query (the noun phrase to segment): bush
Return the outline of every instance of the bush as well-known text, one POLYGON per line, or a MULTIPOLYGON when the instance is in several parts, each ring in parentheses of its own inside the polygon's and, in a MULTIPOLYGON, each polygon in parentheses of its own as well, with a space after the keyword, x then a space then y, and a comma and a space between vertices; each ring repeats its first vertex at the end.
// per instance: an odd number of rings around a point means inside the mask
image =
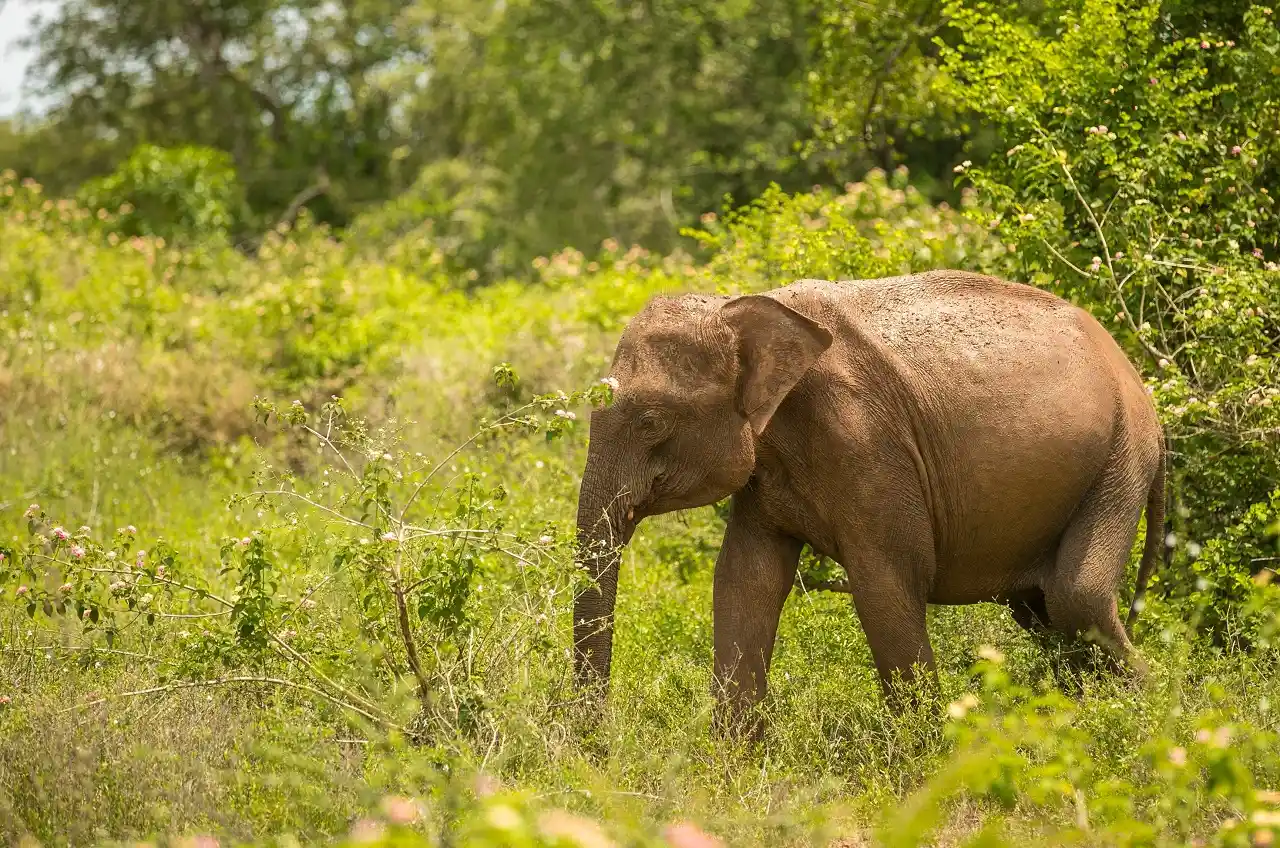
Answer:
POLYGON ((344 240, 361 254, 383 257, 411 273, 423 271, 442 273, 466 286, 498 280, 514 261, 507 248, 511 229, 518 227, 518 222, 502 220, 504 198, 500 192, 499 175, 491 169, 474 167, 461 160, 444 160, 425 166, 412 186, 395 198, 361 214, 344 232, 344 240))
POLYGON ((775 184, 756 200, 741 209, 727 208, 722 219, 711 213, 703 217, 704 229, 685 232, 710 253, 705 272, 732 285, 755 290, 770 288, 801 278, 834 279, 865 279, 937 268, 982 269, 1003 252, 1003 247, 982 228, 945 204, 934 207, 909 182, 907 168, 899 167, 890 176, 877 169, 869 173, 865 181, 846 184, 842 193, 818 187, 811 192, 787 196, 775 184))
POLYGON ((114 216, 110 226, 113 231, 124 237, 150 236, 182 241, 226 239, 243 220, 245 213, 245 199, 229 155, 221 151, 197 146, 166 148, 145 144, 139 146, 110 175, 86 182, 78 192, 78 201, 89 209, 104 210, 114 216))

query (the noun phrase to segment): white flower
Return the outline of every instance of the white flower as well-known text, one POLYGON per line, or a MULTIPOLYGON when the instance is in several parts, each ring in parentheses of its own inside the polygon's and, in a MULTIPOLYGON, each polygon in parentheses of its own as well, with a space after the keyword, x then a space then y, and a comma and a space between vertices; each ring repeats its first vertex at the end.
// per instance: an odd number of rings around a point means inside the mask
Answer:
POLYGON ((978 651, 978 655, 982 658, 992 663, 997 664, 1003 663, 1005 658, 1003 653, 993 646, 987 645, 982 645, 978 651))
POLYGON ((554 540, 550 535, 544 535, 539 538, 539 543, 544 545, 548 545, 552 544, 554 540))
POLYGON ((953 719, 958 720, 964 718, 968 711, 978 706, 979 702, 978 698, 972 693, 968 693, 948 706, 948 715, 953 719))
POLYGON ((618 392, 620 384, 617 378, 611 376, 603 378, 600 382, 610 388, 614 392, 618 392))
POLYGON ((559 409, 554 413, 559 417, 571 421, 576 419, 576 414, 570 410, 559 409))
POLYGON ((392 542, 397 541, 397 537, 395 533, 389 530, 380 537, 384 541, 392 542))

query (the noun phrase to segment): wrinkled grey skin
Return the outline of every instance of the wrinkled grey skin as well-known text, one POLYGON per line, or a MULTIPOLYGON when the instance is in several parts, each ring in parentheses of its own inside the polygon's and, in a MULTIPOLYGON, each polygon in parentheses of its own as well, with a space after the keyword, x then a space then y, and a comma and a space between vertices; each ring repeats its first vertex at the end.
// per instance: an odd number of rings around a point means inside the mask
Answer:
POLYGON ((881 679, 890 694, 895 676, 911 681, 916 666, 935 674, 925 621, 926 605, 1003 601, 1021 625, 1092 637, 1122 662, 1132 647, 1118 615, 1116 595, 1145 505, 1149 525, 1139 578, 1139 596, 1156 560, 1163 534, 1164 440, 1153 406, 1136 371, 1108 333, 1087 313, 1039 289, 963 272, 943 271, 877 280, 836 282, 805 280, 756 296, 655 298, 626 326, 610 371, 619 384, 612 406, 593 412, 578 511, 580 562, 596 583, 574 599, 575 667, 579 684, 608 687, 619 553, 643 518, 732 498, 731 514, 714 574, 714 676, 723 716, 736 717, 763 697, 780 613, 793 584, 803 543, 842 564, 881 679))

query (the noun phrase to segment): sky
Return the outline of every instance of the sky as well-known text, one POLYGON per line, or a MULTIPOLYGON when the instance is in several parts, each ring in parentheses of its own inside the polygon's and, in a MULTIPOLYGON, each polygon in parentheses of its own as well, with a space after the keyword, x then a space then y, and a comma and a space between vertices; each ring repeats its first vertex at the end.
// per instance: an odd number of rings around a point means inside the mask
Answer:
POLYGON ((20 90, 23 74, 31 58, 29 52, 18 50, 14 42, 30 32, 30 20, 36 10, 37 0, 0 0, 0 116, 12 115, 20 106, 20 90))

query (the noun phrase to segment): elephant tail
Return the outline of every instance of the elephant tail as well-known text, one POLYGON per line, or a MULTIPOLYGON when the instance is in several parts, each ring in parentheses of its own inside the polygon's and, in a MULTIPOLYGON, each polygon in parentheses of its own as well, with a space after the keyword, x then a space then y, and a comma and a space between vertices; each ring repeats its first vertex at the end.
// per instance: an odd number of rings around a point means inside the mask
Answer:
POLYGON ((1163 432, 1160 441, 1160 461, 1148 493, 1146 508, 1146 529, 1143 552, 1136 581, 1134 594, 1125 625, 1126 632, 1132 639, 1132 631, 1151 577, 1161 557, 1165 541, 1166 483, 1166 456, 1163 432))

